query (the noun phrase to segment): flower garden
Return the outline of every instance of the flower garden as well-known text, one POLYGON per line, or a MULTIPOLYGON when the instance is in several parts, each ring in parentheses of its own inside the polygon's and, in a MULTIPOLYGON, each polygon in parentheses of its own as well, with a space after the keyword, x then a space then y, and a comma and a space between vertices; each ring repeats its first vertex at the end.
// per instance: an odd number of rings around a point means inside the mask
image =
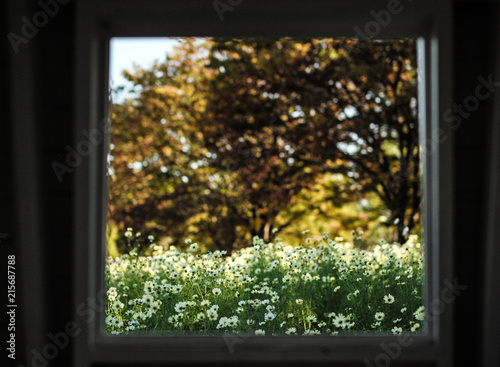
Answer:
POLYGON ((378 245, 365 249, 356 248, 341 238, 332 238, 325 232, 321 238, 311 239, 304 230, 304 242, 294 246, 284 244, 278 237, 270 244, 254 236, 253 245, 230 255, 220 251, 202 252, 199 245, 186 239, 186 250, 180 251, 172 246, 168 251, 154 243, 154 238, 148 237, 150 256, 140 255, 135 251, 107 261, 105 270, 107 286, 106 331, 112 334, 129 334, 146 333, 216 335, 224 334, 289 335, 322 335, 378 333, 396 334, 423 331, 425 310, 423 306, 424 262, 423 248, 414 235, 404 244, 389 244, 382 240, 378 245))

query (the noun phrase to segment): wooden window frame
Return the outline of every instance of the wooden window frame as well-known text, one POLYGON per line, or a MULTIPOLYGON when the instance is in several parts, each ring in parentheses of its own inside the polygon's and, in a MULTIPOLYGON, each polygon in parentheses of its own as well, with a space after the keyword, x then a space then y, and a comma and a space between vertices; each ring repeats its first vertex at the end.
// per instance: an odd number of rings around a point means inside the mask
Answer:
MULTIPOLYGON (((82 140, 82 130, 103 129, 107 108, 109 41, 112 37, 203 36, 237 37, 268 36, 357 37, 356 26, 363 30, 368 23, 376 21, 374 15, 397 2, 404 10, 393 16, 386 26, 380 24, 375 38, 393 38, 412 37, 419 38, 419 113, 421 120, 420 139, 426 146, 427 154, 423 154, 424 190, 424 220, 426 251, 426 303, 428 310, 434 300, 440 301, 449 283, 453 284, 452 159, 452 127, 442 116, 452 105, 452 60, 451 1, 411 0, 368 1, 356 0, 344 1, 320 0, 309 2, 297 0, 281 1, 272 0, 260 1, 221 0, 235 5, 233 11, 224 13, 224 22, 219 18, 212 1, 198 0, 147 1, 127 0, 88 0, 77 2, 76 45, 76 115, 75 144, 82 140)), ((180 364, 249 363, 253 365, 271 363, 295 364, 368 365, 383 361, 382 354, 389 355, 391 366, 404 364, 419 365, 452 366, 453 302, 433 313, 425 333, 410 336, 411 344, 406 346, 397 336, 387 335, 348 336, 253 336, 230 339, 213 336, 112 336, 101 333, 104 316, 103 308, 91 307, 93 298, 102 296, 104 287, 105 222, 106 214, 106 144, 98 144, 94 152, 83 159, 76 172, 75 186, 74 227, 74 317, 82 331, 75 340, 74 366, 137 364, 143 366, 169 363, 180 364), (382 345, 400 346, 397 358, 392 357, 382 345)))

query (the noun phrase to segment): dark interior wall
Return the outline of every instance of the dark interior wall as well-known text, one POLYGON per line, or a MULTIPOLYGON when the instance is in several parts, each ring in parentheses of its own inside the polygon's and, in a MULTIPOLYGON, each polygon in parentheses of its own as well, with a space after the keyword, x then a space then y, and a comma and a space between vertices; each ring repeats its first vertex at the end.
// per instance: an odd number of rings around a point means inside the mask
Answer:
MULTIPOLYGON (((41 112, 43 129, 40 133, 40 138, 43 142, 41 155, 42 175, 44 198, 42 205, 46 214, 42 216, 42 226, 45 231, 44 244, 49 251, 46 255, 49 266, 47 268, 49 305, 47 309, 50 328, 53 333, 63 331, 67 322, 73 320, 74 308, 71 301, 73 296, 72 273, 72 196, 73 174, 67 173, 60 182, 50 164, 55 161, 63 162, 67 152, 65 146, 73 146, 74 96, 73 92, 74 68, 74 15, 75 3, 71 2, 61 6, 58 13, 43 32, 43 51, 40 56, 40 86, 41 112)), ((71 350, 69 346, 61 351, 54 366, 71 366, 71 350)))
MULTIPOLYGON (((26 334, 37 333, 46 337, 48 333, 56 334, 64 330, 66 323, 73 318, 72 295, 72 255, 71 251, 72 233, 72 174, 66 174, 60 183, 50 164, 56 160, 64 162, 66 152, 65 147, 72 144, 74 101, 73 87, 74 71, 73 59, 74 49, 74 3, 60 4, 57 9, 52 7, 53 12, 46 25, 39 27, 37 34, 28 40, 27 44, 19 44, 17 54, 6 36, 10 31, 22 37, 23 16, 30 20, 41 8, 37 1, 2 2, 2 17, 11 17, 1 24, 4 37, 1 60, 10 66, 1 67, 2 86, 9 86, 8 102, 4 111, 14 102, 12 92, 14 85, 27 83, 26 100, 20 102, 33 110, 33 121, 27 122, 26 126, 32 125, 31 131, 26 131, 11 119, 2 120, 0 155, 8 157, 7 164, 17 163, 16 169, 11 168, 6 170, 22 176, 28 165, 24 164, 22 153, 14 147, 24 143, 19 136, 31 136, 35 142, 31 158, 36 160, 36 186, 39 193, 39 202, 28 208, 14 205, 15 196, 29 195, 25 187, 21 187, 13 175, 3 176, 2 185, 9 185, 6 189, 1 190, 2 200, 0 216, 0 232, 8 232, 9 248, 2 247, 2 259, 6 259, 7 253, 19 254, 16 242, 24 232, 36 231, 40 241, 41 253, 37 254, 37 259, 21 259, 17 255, 17 266, 30 265, 34 260, 40 264, 39 273, 33 268, 33 279, 17 278, 17 288, 18 312, 16 320, 17 358, 16 362, 31 365, 31 360, 26 361, 21 357, 35 347, 39 350, 48 339, 40 340, 40 344, 26 347, 34 336, 26 334), (42 318, 38 324, 31 323, 33 319, 26 316, 23 300, 30 299, 35 304, 40 305, 41 314, 37 316, 42 318), (27 217, 29 211, 38 211, 40 215, 39 227, 21 226, 22 219, 27 217), (12 74, 13 66, 21 62, 34 73, 12 74), (35 291, 39 277, 43 278, 42 289, 35 291), (24 326, 31 332, 22 334, 19 328, 24 326)), ((71 345, 59 350, 57 357, 50 364, 56 366, 71 366, 71 345)), ((2 362, 7 359, 2 355, 2 362)))
MULTIPOLYGON (((2 115, 0 118, 0 171, 0 211, 0 255, 2 260, 7 258, 8 255, 13 253, 14 247, 12 244, 14 222, 11 214, 14 208, 13 192, 12 167, 12 151, 10 115, 10 95, 6 93, 2 93, 2 98, 0 98, 0 108, 2 115)), ((8 58, 9 52, 8 45, 5 41, 0 49, 0 86, 6 87, 8 84, 8 75, 9 65, 8 58)), ((0 34, 7 34, 7 3, 3 1, 0 5, 0 34)), ((7 289, 7 278, 3 276, 0 280, 3 289, 7 289)), ((2 314, 0 320, 2 320, 2 325, 7 325, 6 314, 2 308, 2 314)), ((8 333, 7 329, 3 327, 0 335, 6 340, 8 333)))
MULTIPOLYGON (((74 91, 73 87, 74 73, 75 5, 71 2, 61 6, 58 12, 28 45, 21 45, 21 52, 28 48, 36 56, 33 66, 37 80, 32 86, 37 107, 38 131, 35 136, 40 146, 36 147, 40 166, 38 183, 41 191, 41 226, 43 254, 40 258, 46 275, 43 292, 46 296, 46 330, 43 334, 60 332, 72 318, 72 255, 71 251, 72 227, 73 174, 65 173, 60 183, 50 164, 55 160, 62 162, 66 154, 66 146, 73 146, 74 91)), ((486 197, 488 124, 491 120, 492 100, 487 98, 455 131, 455 217, 456 229, 455 270, 460 284, 468 285, 468 289, 457 299, 455 318, 455 354, 457 365, 475 366, 479 357, 482 266, 486 197)), ((486 78, 494 72, 492 55, 500 41, 493 37, 496 22, 494 18, 496 1, 456 1, 454 8, 455 52, 454 56, 455 84, 455 102, 462 103, 467 96, 474 94, 480 76, 486 78)), ((16 188, 12 169, 15 140, 9 107, 13 97, 8 94, 0 101, 3 113, 0 126, 0 159, 2 170, 0 182, 0 233, 7 233, 9 237, 0 239, 2 259, 16 250, 15 241, 20 231, 31 229, 16 227, 14 212, 22 216, 12 199, 16 188)), ((7 87, 9 78, 9 63, 16 62, 10 43, 4 38, 0 63, 0 85, 7 87)), ((5 36, 10 30, 7 25, 16 24, 20 27, 21 19, 7 20, 6 6, 17 1, 11 0, 0 5, 6 11, 0 11, 0 26, 5 36)), ((51 362, 51 366, 71 366, 71 347, 67 347, 51 362)), ((24 1, 30 4, 28 15, 39 9, 36 1, 24 1)), ((29 294, 30 289, 18 290, 29 294)), ((493 80, 500 80, 500 76, 494 76, 493 80)))
MULTIPOLYGON (((10 214, 13 209, 12 180, 8 177, 8 173, 12 171, 12 152, 10 115, 10 94, 1 94, 4 96, 0 100, 0 110, 3 112, 0 121, 0 165, 2 174, 0 174, 0 246, 2 258, 6 258, 8 252, 11 248, 12 231, 13 223, 12 218, 10 214)), ((9 68, 8 55, 9 51, 7 43, 3 43, 0 52, 0 85, 6 87, 8 84, 8 75, 7 71, 9 68)), ((0 5, 0 30, 1 34, 7 34, 7 12, 6 14, 7 3, 3 2, 0 5)), ((6 279, 1 279, 2 285, 6 279)))
MULTIPOLYGON (((43 143, 41 147, 41 155, 43 195, 42 207, 44 213, 41 224, 45 232, 44 245, 48 252, 46 253, 48 286, 47 293, 49 297, 48 318, 52 333, 63 331, 67 322, 73 320, 72 293, 72 212, 72 196, 73 175, 68 173, 63 176, 63 180, 59 181, 51 165, 55 161, 63 162, 66 155, 66 146, 73 146, 73 135, 74 105, 73 83, 74 75, 73 55, 74 45, 74 2, 61 5, 59 12, 43 30, 42 39, 44 46, 39 60, 40 74, 39 88, 41 123, 43 128, 39 135, 43 143)), ((57 357, 60 366, 71 366, 70 348, 64 348, 57 357)))
MULTIPOLYGON (((481 324, 478 319, 481 312, 482 284, 483 268, 481 264, 484 254, 484 240, 486 219, 484 215, 487 204, 486 189, 488 161, 488 133, 491 117, 493 97, 480 102, 478 109, 470 114, 455 131, 455 173, 456 177, 455 188, 455 272, 459 280, 459 284, 467 284, 467 290, 457 298, 455 306, 455 358, 462 366, 476 366, 479 361, 481 324)), ((454 43, 455 53, 455 102, 461 105, 468 96, 474 95, 481 75, 486 80, 491 73, 495 81, 500 80, 500 76, 495 76, 493 55, 500 42, 495 37, 495 3, 483 1, 461 1, 455 3, 455 39, 454 43)))

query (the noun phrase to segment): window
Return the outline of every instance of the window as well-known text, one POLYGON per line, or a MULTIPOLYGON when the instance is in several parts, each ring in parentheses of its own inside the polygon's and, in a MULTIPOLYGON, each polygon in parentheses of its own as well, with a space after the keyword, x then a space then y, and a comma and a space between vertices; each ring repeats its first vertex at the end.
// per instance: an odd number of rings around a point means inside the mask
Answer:
MULTIPOLYGON (((106 74, 109 38, 120 36, 218 36, 222 37, 345 36, 388 38, 419 37, 420 70, 419 113, 422 119, 420 140, 429 153, 424 156, 425 185, 424 200, 426 204, 424 216, 428 249, 426 274, 427 278, 427 308, 432 309, 434 301, 438 301, 447 281, 452 282, 449 263, 445 259, 450 256, 451 209, 448 203, 451 174, 446 163, 449 159, 449 134, 440 117, 450 104, 449 89, 449 72, 446 68, 449 55, 447 48, 449 7, 444 5, 439 9, 426 2, 417 4, 393 1, 367 4, 360 2, 345 4, 326 2, 307 4, 297 2, 277 3, 214 2, 168 3, 155 2, 144 4, 122 1, 118 7, 111 0, 78 5, 78 61, 78 131, 102 128, 106 110, 106 74)), ((187 361, 200 364, 225 360, 253 362, 290 361, 346 362, 386 365, 396 359, 415 363, 438 362, 445 364, 449 359, 451 328, 448 305, 442 311, 437 303, 438 308, 429 320, 428 333, 400 339, 396 336, 330 337, 292 337, 286 336, 233 338, 188 336, 164 337, 108 336, 101 333, 103 311, 93 320, 75 312, 83 327, 81 342, 76 347, 77 366, 88 366, 92 363, 119 364, 125 362, 145 363, 187 361), (393 350, 382 349, 382 342, 393 350)), ((106 192, 105 174, 106 164, 106 149, 100 144, 98 154, 90 155, 82 165, 78 181, 76 210, 77 236, 75 253, 77 261, 76 274, 78 292, 75 304, 79 304, 90 296, 102 296, 105 241, 105 211, 102 206, 106 192)))
MULTIPOLYGON (((123 88, 124 81, 113 88, 109 153, 106 285, 110 293, 106 316, 106 330, 113 334, 181 332, 203 334, 251 333, 310 335, 421 332, 425 329, 420 316, 423 305, 423 260, 420 187, 421 178, 417 92, 418 80, 416 41, 412 39, 392 40, 260 38, 228 39, 199 38, 111 39, 111 65, 126 62, 128 86, 123 88), (140 46, 142 55, 156 53, 143 61, 148 65, 132 68, 140 46)), ((117 80, 118 70, 110 70, 117 80)))

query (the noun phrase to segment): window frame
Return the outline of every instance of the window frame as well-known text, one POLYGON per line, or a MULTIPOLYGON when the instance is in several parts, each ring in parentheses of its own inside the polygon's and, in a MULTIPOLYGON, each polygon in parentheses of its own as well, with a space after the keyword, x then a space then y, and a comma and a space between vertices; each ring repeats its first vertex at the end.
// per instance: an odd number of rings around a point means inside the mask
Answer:
MULTIPOLYGON (((108 336, 100 332, 105 312, 91 298, 102 298, 104 287, 105 217, 107 133, 103 144, 98 144, 93 153, 84 159, 76 171, 74 219, 74 316, 82 331, 75 342, 74 366, 87 367, 97 363, 108 364, 136 363, 142 365, 164 363, 212 364, 217 362, 274 363, 361 363, 367 359, 371 362, 384 351, 382 344, 398 343, 398 337, 389 335, 296 337, 292 336, 252 336, 229 339, 219 336, 108 336)), ((333 1, 323 0, 308 2, 298 0, 280 1, 272 0, 247 2, 232 0, 234 11, 224 13, 225 19, 221 21, 211 1, 196 0, 186 1, 89 0, 77 2, 76 81, 75 143, 81 140, 83 130, 99 129, 106 132, 107 100, 110 37, 197 36, 245 37, 250 36, 315 36, 357 36, 354 27, 362 27, 374 20, 373 13, 387 8, 392 1, 333 1)), ((423 155, 424 188, 423 192, 426 253, 426 306, 431 305, 431 300, 439 300, 448 282, 453 282, 452 255, 453 212, 452 203, 452 141, 451 126, 443 120, 443 114, 452 104, 451 1, 422 0, 418 2, 401 0, 402 12, 394 15, 387 26, 379 26, 380 31, 375 38, 419 37, 419 71, 422 76, 419 86, 419 114, 425 123, 421 124, 420 140, 427 145, 427 154, 423 155)), ((452 366, 452 304, 447 304, 443 311, 436 312, 426 333, 411 336, 412 345, 402 347, 396 362, 452 366)))
MULTIPOLYGON (((497 316, 500 305, 500 291, 498 284, 500 277, 500 269, 497 265, 500 261, 500 230, 498 226, 500 219, 500 149, 498 145, 500 138, 500 109, 495 106, 500 106, 500 96, 497 92, 493 97, 493 101, 491 109, 491 119, 488 132, 490 136, 488 143, 489 158, 487 202, 488 204, 485 208, 486 227, 485 244, 485 250, 482 258, 484 262, 483 281, 484 281, 482 301, 482 330, 481 367, 500 365, 500 354, 498 347, 500 340, 500 321, 497 316)), ((496 7, 496 25, 495 40, 500 40, 500 2, 496 7)), ((494 70, 494 75, 500 75, 500 50, 496 48, 494 70)))

